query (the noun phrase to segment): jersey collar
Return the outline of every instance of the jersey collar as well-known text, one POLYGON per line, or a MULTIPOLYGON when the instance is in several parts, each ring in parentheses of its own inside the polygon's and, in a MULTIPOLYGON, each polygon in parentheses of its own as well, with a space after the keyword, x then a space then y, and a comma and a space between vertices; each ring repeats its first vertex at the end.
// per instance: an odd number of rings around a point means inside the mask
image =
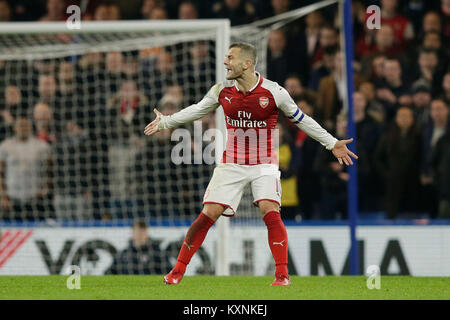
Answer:
MULTIPOLYGON (((258 79, 255 85, 250 89, 249 90, 248 92, 251 92, 252 91, 260 84, 261 80, 262 77, 261 77, 260 73, 255 71, 255 73, 258 77, 258 79)), ((240 91, 237 85, 237 81, 235 79, 234 81, 234 85, 236 89, 239 92, 240 91)))

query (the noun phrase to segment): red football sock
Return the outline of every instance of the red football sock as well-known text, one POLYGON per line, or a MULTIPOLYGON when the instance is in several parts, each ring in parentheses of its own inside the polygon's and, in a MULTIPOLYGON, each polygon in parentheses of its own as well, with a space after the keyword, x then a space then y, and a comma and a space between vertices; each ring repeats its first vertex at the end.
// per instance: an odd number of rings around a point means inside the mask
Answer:
POLYGON ((263 218, 268 230, 268 236, 269 246, 271 250, 273 257, 275 261, 276 269, 275 273, 283 275, 288 276, 287 266, 288 260, 288 241, 287 232, 284 224, 282 220, 279 212, 275 211, 271 211, 266 214, 263 218))
POLYGON ((177 262, 174 268, 174 271, 184 273, 186 269, 186 266, 190 261, 192 257, 201 245, 203 242, 209 229, 216 222, 203 213, 202 212, 192 224, 188 230, 177 259, 177 262))

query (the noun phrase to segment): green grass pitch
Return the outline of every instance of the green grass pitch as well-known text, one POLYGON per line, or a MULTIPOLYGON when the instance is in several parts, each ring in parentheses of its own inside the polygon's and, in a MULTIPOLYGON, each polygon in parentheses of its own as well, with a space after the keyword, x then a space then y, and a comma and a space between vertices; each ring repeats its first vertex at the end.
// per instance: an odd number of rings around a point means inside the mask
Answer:
POLYGON ((66 285, 67 276, 0 276, 0 299, 4 300, 29 299, 35 300, 82 299, 96 300, 101 299, 112 300, 116 299, 179 300, 298 300, 309 299, 320 300, 363 299, 367 300, 380 299, 426 299, 450 299, 450 277, 425 277, 387 276, 381 277, 381 289, 369 290, 366 286, 367 278, 362 276, 355 277, 346 276, 307 277, 291 276, 291 287, 270 287, 273 277, 269 276, 231 276, 227 277, 209 276, 186 276, 180 284, 175 286, 163 285, 162 276, 81 276, 81 289, 69 290, 66 285))

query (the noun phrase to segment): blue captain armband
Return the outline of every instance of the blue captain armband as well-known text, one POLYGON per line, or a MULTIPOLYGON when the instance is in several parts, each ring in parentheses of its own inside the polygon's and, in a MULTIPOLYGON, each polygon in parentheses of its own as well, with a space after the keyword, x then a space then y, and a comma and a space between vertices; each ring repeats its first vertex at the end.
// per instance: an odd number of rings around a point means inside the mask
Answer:
POLYGON ((296 111, 292 116, 287 117, 292 121, 292 122, 297 124, 300 123, 304 116, 304 113, 302 112, 300 117, 297 120, 296 118, 300 112, 300 110, 298 107, 296 111))

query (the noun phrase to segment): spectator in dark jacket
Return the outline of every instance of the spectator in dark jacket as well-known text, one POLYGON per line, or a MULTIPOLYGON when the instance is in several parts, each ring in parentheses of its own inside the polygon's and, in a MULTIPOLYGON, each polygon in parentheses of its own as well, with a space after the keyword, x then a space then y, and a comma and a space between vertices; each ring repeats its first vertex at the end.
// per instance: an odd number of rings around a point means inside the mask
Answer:
POLYGON ((402 67, 398 59, 388 59, 384 61, 383 72, 383 79, 381 79, 375 83, 377 100, 381 102, 383 105, 387 121, 390 122, 394 119, 398 107, 400 103, 400 97, 405 93, 409 92, 409 88, 403 79, 402 72, 402 67))
POLYGON ((384 124, 385 115, 383 106, 376 98, 375 91, 375 87, 373 83, 369 81, 365 81, 360 84, 358 91, 363 94, 366 101, 366 113, 368 114, 376 121, 381 125, 384 124))
POLYGON ((354 108, 354 119, 356 126, 356 138, 359 158, 358 163, 358 182, 360 203, 358 208, 362 211, 373 211, 378 210, 377 204, 380 194, 379 190, 380 183, 374 169, 376 168, 373 159, 373 155, 381 132, 379 124, 373 119, 371 115, 367 113, 367 101, 362 93, 357 91, 353 94, 354 108))
POLYGON ((282 30, 273 30, 270 35, 268 44, 267 63, 267 76, 274 81, 280 83, 284 83, 290 71, 290 61, 287 52, 286 48, 287 42, 285 34, 282 30))
POLYGON ((159 241, 151 240, 147 232, 147 226, 145 222, 141 221, 136 221, 133 226, 133 231, 132 238, 129 242, 129 246, 116 256, 109 270, 106 271, 106 274, 164 274, 170 271, 171 266, 167 256, 164 251, 161 251, 159 241))
POLYGON ((321 64, 316 66, 311 72, 309 79, 309 87, 314 90, 318 89, 320 81, 323 77, 327 76, 333 71, 334 67, 334 58, 337 51, 337 46, 330 46, 323 49, 323 55, 321 64))
POLYGON ((424 83, 417 82, 413 85, 411 90, 412 92, 412 106, 415 116, 417 127, 421 128, 425 127, 430 121, 430 114, 431 92, 431 87, 424 83))
POLYGON ((438 197, 437 186, 435 183, 433 176, 433 171, 432 158, 435 149, 440 138, 450 131, 449 108, 443 100, 439 99, 435 99, 431 103, 430 115, 432 120, 424 129, 421 174, 422 194, 422 204, 424 210, 431 213, 433 218, 438 210, 438 197))
MULTIPOLYGON (((320 177, 321 187, 320 219, 341 219, 346 218, 347 208, 347 183, 350 177, 344 165, 341 165, 332 155, 324 149, 319 149, 317 153, 315 164, 315 170, 321 173, 320 177)), ((340 139, 346 137, 347 127, 347 121, 344 115, 342 113, 337 116, 336 127, 336 136, 340 139)), ((358 156, 360 159, 360 154, 358 151, 358 156)))
POLYGON ((397 110, 395 121, 389 131, 382 136, 375 152, 375 161, 380 174, 384 178, 385 186, 385 203, 388 219, 396 218, 400 212, 417 212, 418 207, 419 191, 420 184, 419 180, 421 149, 421 137, 415 126, 413 111, 409 108, 405 107, 401 107, 397 110))
MULTIPOLYGON (((316 170, 320 172, 321 189, 321 204, 320 213, 322 218, 327 219, 345 219, 347 216, 347 184, 350 179, 350 176, 345 166, 342 165, 331 156, 324 149, 319 149, 317 153, 316 162, 316 170)), ((357 129, 356 138, 356 148, 358 151, 358 162, 357 171, 359 190, 366 189, 359 192, 359 201, 361 205, 361 210, 369 210, 376 200, 375 192, 371 192, 375 186, 369 186, 371 183, 375 185, 374 181, 369 181, 371 177, 371 163, 368 154, 370 154, 365 147, 365 144, 375 143, 370 141, 372 138, 367 136, 372 135, 376 136, 375 130, 370 129, 370 120, 366 119, 366 124, 361 114, 364 107, 360 104, 355 109, 355 120, 357 129)), ((337 117, 335 137, 342 139, 347 136, 347 115, 341 112, 337 117)))
POLYGON ((294 33, 290 39, 289 43, 292 44, 292 55, 298 60, 292 61, 298 65, 292 67, 303 77, 302 80, 305 84, 309 78, 313 61, 318 49, 320 45, 320 41, 321 29, 324 23, 324 17, 321 11, 312 11, 304 18, 305 26, 298 33, 294 33))
MULTIPOLYGON (((301 158, 301 162, 299 163, 298 178, 299 205, 302 219, 311 219, 315 215, 317 204, 321 198, 320 191, 320 185, 319 181, 320 173, 314 166, 317 153, 320 148, 316 141, 310 137, 303 131, 297 129, 296 133, 295 142, 297 148, 300 148, 301 158)), ((315 118, 315 105, 313 101, 305 99, 296 99, 295 102, 304 113, 311 117, 315 118)))
MULTIPOLYGON (((410 68, 416 72, 412 72, 410 70, 405 74, 409 74, 414 80, 413 85, 420 83, 430 86, 430 88, 438 88, 440 83, 442 82, 443 73, 443 67, 446 61, 440 61, 437 53, 435 50, 422 48, 419 53, 416 64, 417 62, 416 68, 410 68)), ((437 94, 434 89, 432 94, 437 94)))
POLYGON ((438 217, 448 219, 450 218, 450 132, 447 132, 444 136, 440 138, 436 145, 433 152, 432 163, 434 171, 435 183, 437 187, 438 191, 439 200, 438 217))

